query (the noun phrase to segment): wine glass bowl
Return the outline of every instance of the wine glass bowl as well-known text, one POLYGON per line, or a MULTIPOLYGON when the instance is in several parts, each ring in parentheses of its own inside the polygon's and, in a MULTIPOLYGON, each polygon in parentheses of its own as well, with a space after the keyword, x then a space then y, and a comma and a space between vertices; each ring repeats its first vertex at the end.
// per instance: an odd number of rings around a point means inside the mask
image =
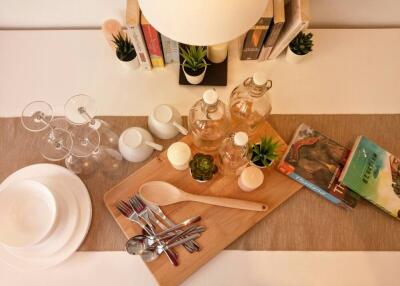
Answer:
POLYGON ((37 132, 42 131, 49 127, 50 122, 53 120, 53 110, 51 106, 47 102, 43 101, 34 101, 25 106, 22 112, 21 121, 24 128, 32 132, 37 132))
POLYGON ((63 129, 57 128, 52 129, 45 135, 40 139, 39 150, 42 156, 46 159, 50 161, 57 161, 65 159, 70 153, 73 145, 73 141, 70 133, 63 129))
POLYGON ((68 99, 64 106, 65 114, 67 120, 74 124, 81 125, 93 122, 93 118, 96 114, 96 107, 95 102, 93 98, 87 95, 83 94, 78 94, 68 99))

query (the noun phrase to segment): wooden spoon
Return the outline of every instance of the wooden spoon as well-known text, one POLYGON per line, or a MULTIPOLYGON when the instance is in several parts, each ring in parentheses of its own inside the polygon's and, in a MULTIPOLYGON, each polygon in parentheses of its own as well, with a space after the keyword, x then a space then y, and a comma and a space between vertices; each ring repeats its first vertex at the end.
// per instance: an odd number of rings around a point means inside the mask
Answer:
POLYGON ((140 187, 139 192, 140 196, 145 200, 151 203, 155 204, 159 206, 163 206, 172 204, 184 201, 192 201, 209 204, 226 207, 233 208, 248 210, 259 211, 267 211, 268 209, 267 205, 260 203, 242 200, 218 197, 196 195, 187 193, 171 184, 161 181, 152 181, 144 184, 140 187))

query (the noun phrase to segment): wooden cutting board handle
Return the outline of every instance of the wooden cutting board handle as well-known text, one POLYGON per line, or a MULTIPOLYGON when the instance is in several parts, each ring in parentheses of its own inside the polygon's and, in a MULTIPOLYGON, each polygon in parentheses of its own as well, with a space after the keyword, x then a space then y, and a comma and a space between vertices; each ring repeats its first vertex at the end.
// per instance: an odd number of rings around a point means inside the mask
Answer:
POLYGON ((242 200, 226 198, 217 197, 209 196, 203 196, 190 194, 186 194, 188 195, 185 195, 185 200, 192 201, 214 205, 226 207, 246 210, 259 211, 266 211, 268 210, 268 206, 264 204, 260 203, 242 200))

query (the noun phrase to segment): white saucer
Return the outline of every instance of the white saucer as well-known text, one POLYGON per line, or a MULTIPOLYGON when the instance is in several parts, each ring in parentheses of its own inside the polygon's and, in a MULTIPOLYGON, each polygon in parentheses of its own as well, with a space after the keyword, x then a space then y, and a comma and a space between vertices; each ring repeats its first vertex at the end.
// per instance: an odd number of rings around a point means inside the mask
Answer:
POLYGON ((0 245, 0 258, 8 264, 16 268, 26 270, 34 270, 45 269, 55 265, 65 260, 77 250, 85 238, 90 226, 92 211, 90 198, 86 188, 80 178, 65 168, 54 164, 36 164, 21 169, 10 175, 0 186, 0 191, 10 183, 26 179, 31 179, 36 180, 48 185, 48 187, 56 192, 60 202, 64 201, 63 211, 68 215, 64 218, 60 218, 59 224, 49 238, 36 246, 26 250, 26 256, 23 249, 16 249, 0 245), (75 200, 75 208, 73 202, 75 200))

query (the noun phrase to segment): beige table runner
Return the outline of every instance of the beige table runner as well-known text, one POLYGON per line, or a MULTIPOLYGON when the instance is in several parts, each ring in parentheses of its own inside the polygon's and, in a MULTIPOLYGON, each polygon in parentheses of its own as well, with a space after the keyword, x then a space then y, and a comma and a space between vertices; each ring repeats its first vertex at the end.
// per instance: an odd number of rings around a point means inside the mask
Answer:
MULTIPOLYGON (((368 203, 363 201, 352 211, 346 211, 337 207, 309 190, 303 189, 295 195, 279 208, 231 245, 228 249, 258 250, 400 250, 400 222, 392 218, 368 203)), ((270 119, 271 123, 281 135, 284 140, 289 141, 295 129, 301 123, 306 123, 342 144, 350 147, 358 134, 365 135, 395 154, 400 155, 400 134, 398 130, 400 123, 400 115, 272 115, 270 119)), ((125 239, 118 227, 105 208, 103 201, 103 193, 143 165, 125 162, 120 173, 113 178, 105 177, 100 171, 88 178, 82 178, 89 190, 92 199, 93 209, 93 221, 88 235, 80 250, 120 250, 124 248, 125 239)), ((19 118, 0 118, 0 181, 4 180, 11 173, 25 166, 46 161, 40 155, 37 148, 39 135, 43 137, 43 133, 37 134, 30 133, 21 126, 19 118)), ((126 128, 132 126, 146 126, 146 117, 104 117, 115 129, 119 133, 126 128)), ((166 147, 173 141, 157 141, 166 147)))

